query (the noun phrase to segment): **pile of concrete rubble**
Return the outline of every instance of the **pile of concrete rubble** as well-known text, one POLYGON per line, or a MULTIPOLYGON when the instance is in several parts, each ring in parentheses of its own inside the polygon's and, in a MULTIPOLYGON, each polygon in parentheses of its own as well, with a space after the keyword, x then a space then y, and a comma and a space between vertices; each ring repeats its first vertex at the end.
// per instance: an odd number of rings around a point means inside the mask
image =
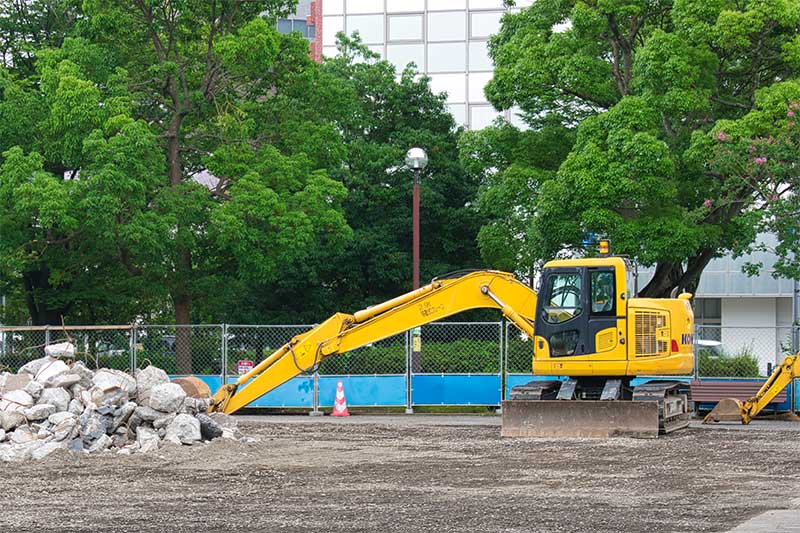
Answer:
POLYGON ((154 451, 166 443, 190 445, 220 437, 241 438, 232 418, 220 413, 206 414, 210 401, 208 393, 190 396, 179 383, 171 382, 164 370, 151 366, 135 371, 135 377, 119 370, 105 369, 91 370, 81 361, 67 363, 64 359, 74 355, 74 348, 69 343, 47 346, 45 357, 26 363, 16 374, 0 373, 0 461, 19 461, 42 458, 57 450, 63 449, 82 453, 115 452, 121 454, 154 451))

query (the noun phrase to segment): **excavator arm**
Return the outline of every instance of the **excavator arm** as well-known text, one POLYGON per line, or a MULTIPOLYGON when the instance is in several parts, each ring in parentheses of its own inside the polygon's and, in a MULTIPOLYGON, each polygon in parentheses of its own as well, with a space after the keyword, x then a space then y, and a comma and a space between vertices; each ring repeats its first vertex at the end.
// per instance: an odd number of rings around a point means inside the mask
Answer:
POLYGON ((748 424, 759 413, 782 391, 796 378, 800 375, 800 353, 793 355, 787 356, 773 372, 755 395, 746 401, 742 402, 734 398, 726 398, 719 401, 717 405, 705 418, 703 423, 731 420, 736 421, 740 420, 744 424, 748 424))
POLYGON ((315 369, 322 360, 333 355, 349 351, 427 323, 436 321, 466 310, 481 308, 499 309, 507 319, 532 338, 534 317, 536 306, 536 293, 509 273, 494 271, 474 271, 457 277, 437 278, 427 285, 411 292, 352 314, 337 313, 312 329, 293 338, 232 384, 225 384, 214 394, 210 410, 232 413, 245 406, 299 374, 315 369))

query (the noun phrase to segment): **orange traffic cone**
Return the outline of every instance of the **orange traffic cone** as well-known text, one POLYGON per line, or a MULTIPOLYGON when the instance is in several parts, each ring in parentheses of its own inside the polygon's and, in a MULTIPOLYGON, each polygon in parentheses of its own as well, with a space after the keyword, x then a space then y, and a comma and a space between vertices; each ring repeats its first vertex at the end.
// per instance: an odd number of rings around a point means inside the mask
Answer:
POLYGON ((331 416, 342 417, 350 416, 348 412, 342 382, 338 380, 335 400, 331 416))

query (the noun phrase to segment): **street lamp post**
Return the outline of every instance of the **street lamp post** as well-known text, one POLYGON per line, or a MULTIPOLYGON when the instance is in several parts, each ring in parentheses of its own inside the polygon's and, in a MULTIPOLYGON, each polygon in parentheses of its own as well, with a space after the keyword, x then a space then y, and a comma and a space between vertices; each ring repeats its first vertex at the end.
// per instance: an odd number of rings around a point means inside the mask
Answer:
POLYGON ((408 150, 405 159, 406 166, 413 171, 413 180, 412 221, 413 228, 412 257, 413 268, 412 275, 412 281, 413 289, 418 289, 420 278, 419 270, 420 258, 420 222, 419 218, 420 200, 420 175, 422 170, 427 166, 428 160, 427 153, 421 148, 415 147, 408 150))
MULTIPOLYGON (((405 161, 406 165, 413 173, 412 224, 413 228, 412 245, 412 284, 414 290, 419 289, 420 283, 420 176, 423 169, 427 166, 428 158, 424 149, 417 147, 413 147, 406 152, 405 161)), ((413 413, 412 400, 412 374, 421 372, 421 327, 416 327, 411 332, 411 342, 412 340, 410 359, 408 367, 409 374, 407 378, 407 395, 406 414, 413 413)))

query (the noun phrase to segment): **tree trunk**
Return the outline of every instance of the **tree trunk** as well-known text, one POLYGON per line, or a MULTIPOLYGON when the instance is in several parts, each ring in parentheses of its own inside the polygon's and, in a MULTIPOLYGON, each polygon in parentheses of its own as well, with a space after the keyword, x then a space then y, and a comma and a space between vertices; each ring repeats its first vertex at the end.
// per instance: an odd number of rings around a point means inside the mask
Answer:
POLYGON ((639 293, 640 297, 657 298, 667 298, 676 286, 681 291, 685 291, 694 294, 697 290, 702 272, 714 256, 714 250, 705 249, 687 260, 685 269, 683 263, 665 262, 658 262, 655 273, 651 280, 639 293))
POLYGON ((191 336, 191 331, 188 326, 190 323, 190 309, 191 299, 189 295, 184 292, 173 297, 176 317, 176 365, 178 374, 193 374, 192 363, 191 336))
POLYGON ((45 266, 41 270, 25 272, 22 277, 24 286, 26 303, 33 325, 60 325, 67 308, 63 306, 51 309, 38 293, 52 289, 49 283, 49 273, 45 266))

